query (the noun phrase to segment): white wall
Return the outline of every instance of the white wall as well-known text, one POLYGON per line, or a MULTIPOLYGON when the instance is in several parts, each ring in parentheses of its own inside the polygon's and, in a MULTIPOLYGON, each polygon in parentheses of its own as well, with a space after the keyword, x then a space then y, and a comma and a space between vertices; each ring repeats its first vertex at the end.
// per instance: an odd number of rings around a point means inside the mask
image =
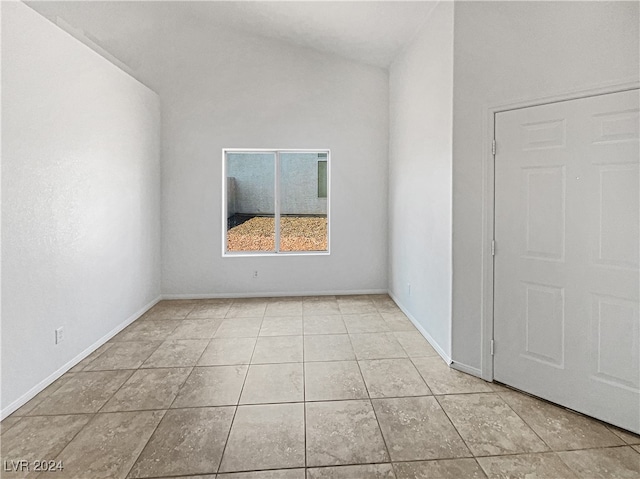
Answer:
POLYGON ((483 158, 488 142, 483 131, 487 108, 515 101, 539 98, 598 86, 604 83, 638 80, 639 60, 638 2, 455 2, 453 165, 453 360, 476 370, 481 368, 481 320, 482 300, 481 281, 483 202, 483 158))
POLYGON ((170 66, 159 71, 142 71, 142 75, 155 82, 162 99, 163 135, 163 294, 171 296, 213 296, 317 293, 322 292, 383 291, 387 289, 386 234, 387 216, 388 78, 386 71, 286 43, 232 32, 195 28, 191 31, 179 32, 168 45, 157 48, 170 66), (222 258, 222 148, 331 149, 331 254, 327 256, 247 257, 222 258), (253 278, 253 270, 259 271, 258 279, 253 278))
POLYGON ((452 138, 453 46, 453 2, 444 2, 437 5, 416 38, 394 62, 390 70, 390 148, 389 181, 389 290, 401 307, 418 322, 429 338, 446 358, 450 355, 451 301, 451 250, 452 138), (407 289, 411 283, 411 295, 407 289))
POLYGON ((3 417, 58 374, 91 346, 156 300, 160 291, 160 218, 159 103, 157 95, 21 3, 2 2, 2 411, 3 417), (54 345, 54 329, 64 326, 66 338, 58 345, 54 345))

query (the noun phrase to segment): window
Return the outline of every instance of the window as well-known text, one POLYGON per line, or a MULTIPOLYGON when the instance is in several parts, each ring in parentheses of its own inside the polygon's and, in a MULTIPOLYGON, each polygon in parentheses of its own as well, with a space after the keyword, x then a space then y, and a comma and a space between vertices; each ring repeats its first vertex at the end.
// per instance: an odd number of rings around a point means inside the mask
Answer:
POLYGON ((224 226, 223 255, 261 254, 329 253, 329 172, 330 154, 328 150, 247 150, 225 149, 223 153, 223 210, 224 226))

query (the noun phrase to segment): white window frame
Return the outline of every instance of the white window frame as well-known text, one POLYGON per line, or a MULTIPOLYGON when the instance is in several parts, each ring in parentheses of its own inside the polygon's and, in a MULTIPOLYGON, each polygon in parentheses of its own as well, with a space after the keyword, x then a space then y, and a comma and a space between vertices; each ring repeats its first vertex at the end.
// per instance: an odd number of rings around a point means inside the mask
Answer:
POLYGON ((262 148, 222 148, 222 257, 288 256, 325 256, 330 255, 331 209, 331 152, 328 148, 308 149, 284 149, 262 148), (274 168, 275 183, 274 188, 275 203, 274 207, 275 237, 275 251, 249 251, 235 252, 227 250, 227 222, 228 218, 227 205, 227 153, 271 153, 275 155, 274 168), (280 153, 327 153, 327 251, 280 251, 280 207, 280 153))

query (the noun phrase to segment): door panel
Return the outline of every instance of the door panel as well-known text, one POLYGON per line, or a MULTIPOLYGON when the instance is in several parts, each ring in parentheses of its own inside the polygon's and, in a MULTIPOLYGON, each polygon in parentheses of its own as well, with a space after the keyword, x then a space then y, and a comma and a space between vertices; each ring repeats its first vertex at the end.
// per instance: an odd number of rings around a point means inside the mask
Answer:
POLYGON ((497 149, 495 160, 495 236, 496 244, 494 297, 495 379, 525 391, 636 432, 640 432, 640 338, 639 279, 640 241, 639 122, 640 100, 638 89, 499 113, 495 118, 497 149))

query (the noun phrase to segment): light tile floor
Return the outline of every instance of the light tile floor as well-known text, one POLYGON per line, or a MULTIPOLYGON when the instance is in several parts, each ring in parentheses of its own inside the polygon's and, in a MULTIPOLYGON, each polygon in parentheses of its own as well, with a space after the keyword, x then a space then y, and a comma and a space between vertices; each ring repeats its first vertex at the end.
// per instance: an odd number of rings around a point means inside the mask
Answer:
POLYGON ((640 478, 640 436, 633 435, 525 395, 448 368, 387 295, 368 296, 179 301, 163 301, 1 423, 2 470, 19 461, 62 460, 64 470, 50 473, 1 471, 2 478, 31 477, 93 479, 109 478, 276 479, 310 479, 527 478, 640 478))

